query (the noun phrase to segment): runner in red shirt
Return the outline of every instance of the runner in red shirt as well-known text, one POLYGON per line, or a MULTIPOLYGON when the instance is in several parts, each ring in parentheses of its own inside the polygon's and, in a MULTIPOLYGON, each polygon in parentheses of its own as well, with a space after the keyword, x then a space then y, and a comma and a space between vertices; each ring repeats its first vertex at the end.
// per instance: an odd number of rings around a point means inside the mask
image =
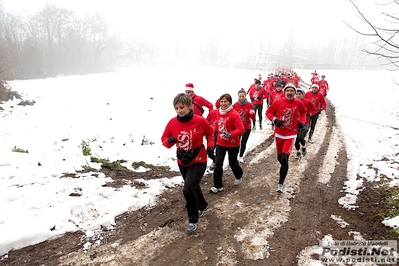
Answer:
POLYGON ((320 79, 318 73, 316 71, 316 69, 312 74, 311 72, 312 76, 311 81, 310 79, 311 84, 315 84, 319 85, 319 81, 320 79))
POLYGON ((276 89, 270 93, 269 98, 269 105, 270 105, 276 100, 280 98, 285 96, 284 91, 283 93, 283 88, 281 83, 277 83, 276 85, 276 89))
MULTIPOLYGON (((258 113, 259 123, 259 129, 262 130, 262 125, 263 105, 264 98, 265 100, 267 96, 266 90, 261 86, 261 82, 259 80, 255 81, 255 86, 248 92, 252 105, 253 103, 254 111, 258 113)), ((253 130, 256 130, 256 117, 253 121, 253 130)))
POLYGON ((250 91, 255 88, 256 81, 259 79, 255 78, 254 79, 254 83, 252 84, 251 85, 247 91, 247 93, 248 95, 250 91))
POLYGON ((281 166, 280 169, 280 176, 277 191, 281 193, 283 192, 283 185, 288 172, 289 165, 288 164, 290 154, 294 145, 298 130, 301 129, 306 121, 306 109, 303 102, 295 97, 296 89, 293 84, 287 84, 284 88, 285 97, 277 100, 267 109, 266 114, 267 118, 275 124, 274 134, 276 146, 277 158, 281 166))
POLYGON ((186 94, 190 95, 192 99, 194 114, 202 116, 204 112, 203 106, 204 108, 204 106, 208 108, 208 112, 209 111, 213 110, 213 106, 212 103, 211 103, 204 98, 195 94, 194 91, 194 85, 191 83, 187 83, 185 87, 185 90, 186 94))
POLYGON ((297 74, 296 72, 293 72, 294 84, 296 87, 299 87, 299 83, 301 80, 301 79, 297 74))
POLYGON ((325 75, 323 75, 322 74, 321 79, 319 82, 319 92, 324 95, 325 98, 327 95, 328 89, 329 91, 329 86, 327 81, 325 79, 325 75))
POLYGON ((310 100, 318 111, 318 113, 314 114, 311 118, 310 124, 310 128, 308 141, 309 143, 313 143, 312 137, 314 132, 318 117, 322 110, 325 110, 327 106, 327 102, 322 94, 318 92, 319 86, 316 84, 312 84, 311 89, 313 90, 306 92, 305 97, 306 98, 310 100))
POLYGON ((298 130, 297 138, 296 139, 295 143, 295 147, 297 151, 295 158, 300 158, 301 156, 305 156, 307 152, 306 147, 306 143, 305 138, 309 130, 310 124, 310 117, 311 117, 317 113, 318 113, 318 111, 310 100, 304 97, 305 92, 301 89, 299 87, 296 91, 296 98, 297 98, 303 101, 305 107, 307 112, 306 117, 306 121, 303 128, 298 130), (302 154, 300 150, 302 144, 302 154))
POLYGON ((271 84, 266 87, 267 99, 267 107, 271 106, 270 105, 270 94, 274 91, 276 90, 277 81, 273 79, 271 79, 271 84))
POLYGON ((215 167, 213 175, 214 186, 210 188, 210 192, 217 193, 223 190, 223 163, 227 152, 229 165, 235 177, 234 185, 239 185, 242 181, 243 171, 237 160, 240 146, 240 138, 243 133, 244 135, 245 129, 243 123, 237 111, 233 108, 232 101, 232 97, 228 94, 224 94, 220 96, 220 106, 219 113, 217 113, 217 121, 214 128, 218 133, 216 147, 216 154, 215 167))
POLYGON ((244 89, 241 89, 238 93, 238 100, 233 106, 233 107, 238 113, 239 114, 242 121, 245 129, 245 133, 241 136, 240 148, 238 161, 241 163, 244 163, 243 156, 246 149, 246 145, 250 135, 251 131, 251 120, 254 120, 256 116, 255 117, 255 112, 252 104, 247 101, 246 97, 246 93, 244 89))
POLYGON ((192 106, 192 99, 188 94, 180 93, 174 98, 173 103, 177 116, 171 119, 166 126, 161 139, 162 143, 165 147, 170 148, 175 145, 177 149, 177 162, 184 181, 183 189, 183 193, 186 201, 186 205, 189 222, 187 229, 188 233, 196 231, 199 218, 203 216, 205 211, 208 209, 208 204, 203 195, 200 187, 200 183, 206 169, 207 161, 207 154, 214 154, 214 135, 213 130, 207 120, 201 116, 195 115, 192 106), (207 149, 205 149, 203 142, 205 136, 207 143, 207 149))

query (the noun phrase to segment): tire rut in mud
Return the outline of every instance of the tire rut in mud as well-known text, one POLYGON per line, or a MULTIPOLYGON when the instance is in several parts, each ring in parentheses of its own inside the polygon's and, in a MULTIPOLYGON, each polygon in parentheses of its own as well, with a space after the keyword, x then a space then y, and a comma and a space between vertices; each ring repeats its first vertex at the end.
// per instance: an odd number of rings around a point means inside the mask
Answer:
MULTIPOLYGON (((308 162, 299 187, 299 191, 291 203, 291 210, 288 222, 275 231, 274 237, 270 241, 272 250, 269 258, 262 262, 268 265, 298 265, 298 256, 303 249, 310 246, 318 246, 318 241, 326 234, 332 234, 341 239, 346 239, 345 233, 336 222, 331 219, 332 214, 337 215, 342 214, 343 210, 339 206, 338 199, 343 196, 342 187, 347 175, 347 156, 344 144, 340 145, 336 158, 339 162, 335 168, 327 185, 319 182, 319 173, 323 172, 323 162, 327 153, 332 136, 333 128, 336 124, 335 112, 334 107, 330 104, 326 114, 327 118, 326 130, 326 134, 318 152, 308 162)), ((315 132, 322 130, 319 125, 315 132)), ((314 254, 314 259, 318 259, 318 255, 314 254)))

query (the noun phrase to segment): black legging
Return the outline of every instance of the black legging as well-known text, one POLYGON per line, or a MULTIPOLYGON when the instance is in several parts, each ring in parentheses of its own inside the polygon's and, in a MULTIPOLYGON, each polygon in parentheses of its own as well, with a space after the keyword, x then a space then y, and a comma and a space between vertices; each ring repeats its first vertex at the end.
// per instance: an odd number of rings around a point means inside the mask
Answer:
POLYGON ((246 129, 244 134, 241 136, 240 149, 239 156, 242 157, 246 149, 246 145, 250 135, 251 131, 251 129, 246 129))
POLYGON ((239 146, 233 147, 226 147, 218 145, 216 145, 216 153, 215 168, 213 173, 214 187, 219 188, 223 187, 223 183, 222 179, 223 175, 223 164, 225 157, 227 151, 228 154, 228 159, 229 165, 236 179, 240 179, 243 175, 243 171, 238 162, 237 157, 237 156, 239 152, 239 146))
POLYGON ((315 126, 316 126, 319 114, 320 113, 317 113, 311 117, 310 120, 311 123, 310 124, 309 138, 312 138, 313 132, 314 134, 315 126))
POLYGON ((187 167, 180 165, 178 165, 183 178, 184 179, 183 192, 186 202, 187 212, 189 220, 189 223, 197 223, 199 218, 198 214, 198 210, 201 209, 201 210, 205 209, 208 204, 205 199, 203 195, 200 187, 200 183, 204 173, 205 173, 207 163, 206 162, 202 163, 196 163, 191 166, 187 167))
MULTIPOLYGON (((257 105, 253 104, 254 110, 256 115, 256 112, 258 112, 259 124, 262 125, 262 118, 263 104, 259 105, 257 105)), ((256 122, 256 116, 255 114, 255 119, 253 121, 253 126, 255 126, 256 122)))
POLYGON ((280 175, 279 184, 283 185, 284 182, 288 172, 289 167, 288 163, 289 155, 285 153, 281 153, 283 154, 278 154, 277 158, 281 165, 280 170, 280 175))
POLYGON ((306 144, 305 138, 309 130, 309 125, 304 125, 304 127, 303 128, 298 130, 297 139, 296 137, 295 146, 296 150, 299 150, 300 148, 300 143, 303 146, 307 145, 306 144))

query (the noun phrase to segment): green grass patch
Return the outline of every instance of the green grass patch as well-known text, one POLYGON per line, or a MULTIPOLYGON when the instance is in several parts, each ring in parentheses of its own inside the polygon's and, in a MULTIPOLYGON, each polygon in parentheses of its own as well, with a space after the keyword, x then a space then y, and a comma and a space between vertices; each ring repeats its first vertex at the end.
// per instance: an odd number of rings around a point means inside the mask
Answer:
POLYGON ((84 156, 88 156, 92 155, 92 153, 89 142, 87 142, 83 140, 82 139, 81 145, 82 153, 84 156))
POLYGON ((134 169, 138 169, 141 166, 148 169, 155 170, 166 171, 170 170, 170 166, 156 166, 152 164, 148 164, 143 161, 138 161, 140 162, 134 162, 133 161, 132 166, 134 169))
MULTIPOLYGON (((389 179, 384 175, 381 175, 381 179, 382 183, 379 188, 382 198, 382 200, 380 204, 381 208, 380 209, 379 216, 383 219, 388 219, 393 218, 397 216, 399 216, 399 187, 390 187, 388 184, 389 179)), ((395 233, 399 233, 399 228, 395 229, 395 233)))
POLYGON ((25 153, 29 153, 28 150, 26 150, 19 148, 15 146, 14 147, 12 150, 12 152, 25 153))
POLYGON ((91 162, 100 163, 102 168, 110 169, 110 170, 114 169, 118 169, 122 167, 121 164, 126 162, 128 161, 121 159, 123 160, 118 160, 110 162, 109 159, 105 159, 99 158, 92 156, 91 155, 90 160, 91 162))

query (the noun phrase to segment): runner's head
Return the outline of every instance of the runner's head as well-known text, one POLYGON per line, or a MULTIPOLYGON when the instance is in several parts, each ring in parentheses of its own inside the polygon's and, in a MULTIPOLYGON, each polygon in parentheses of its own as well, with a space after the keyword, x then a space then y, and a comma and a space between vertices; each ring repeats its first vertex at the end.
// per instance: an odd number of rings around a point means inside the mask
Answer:
POLYGON ((187 83, 185 86, 185 93, 191 96, 192 98, 195 94, 194 93, 194 85, 191 83, 187 83))
POLYGON ((284 87, 284 91, 286 98, 289 100, 293 100, 291 99, 295 98, 296 91, 296 87, 291 83, 289 83, 284 87))
POLYGON ((219 97, 220 103, 220 107, 222 110, 226 110, 232 103, 232 98, 230 94, 226 93, 224 94, 223 94, 219 97))
POLYGON ((312 84, 311 87, 311 89, 313 93, 317 93, 317 92, 319 88, 318 84, 312 84))
POLYGON ((238 98, 239 102, 243 103, 245 101, 246 97, 246 92, 242 87, 238 92, 238 98))
POLYGON ((188 115, 192 108, 192 100, 190 95, 183 93, 178 93, 180 94, 176 95, 173 101, 173 104, 176 112, 178 116, 182 117, 188 115))
POLYGON ((304 92, 301 88, 297 88, 296 91, 296 98, 301 99, 304 97, 304 92))
POLYGON ((261 81, 260 80, 256 80, 255 83, 255 87, 258 88, 261 86, 261 81))

